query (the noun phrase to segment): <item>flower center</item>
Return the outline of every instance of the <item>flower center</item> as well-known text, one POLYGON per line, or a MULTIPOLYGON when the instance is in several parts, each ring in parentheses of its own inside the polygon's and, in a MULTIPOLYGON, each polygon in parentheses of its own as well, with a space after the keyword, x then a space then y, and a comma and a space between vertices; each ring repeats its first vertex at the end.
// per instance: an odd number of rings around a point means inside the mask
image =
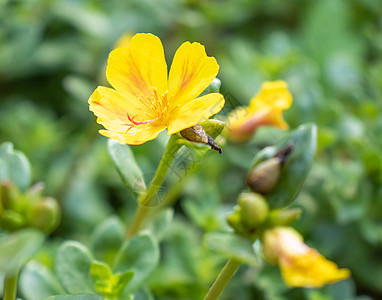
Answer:
POLYGON ((153 87, 152 90, 152 95, 150 96, 139 97, 138 99, 144 106, 140 108, 141 114, 132 116, 127 112, 127 118, 130 123, 126 123, 127 128, 126 132, 132 128, 140 125, 145 124, 151 123, 157 121, 165 121, 169 113, 169 106, 170 104, 168 95, 168 91, 160 95, 158 92, 157 88, 153 87))

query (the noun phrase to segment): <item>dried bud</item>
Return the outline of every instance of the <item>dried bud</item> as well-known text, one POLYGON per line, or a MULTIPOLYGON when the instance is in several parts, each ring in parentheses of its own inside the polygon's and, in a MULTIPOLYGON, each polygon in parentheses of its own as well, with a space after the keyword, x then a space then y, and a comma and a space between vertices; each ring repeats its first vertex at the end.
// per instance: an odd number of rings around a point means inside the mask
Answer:
POLYGON ((267 194, 271 192, 276 186, 279 180, 282 163, 279 157, 273 157, 261 163, 251 170, 248 175, 246 181, 247 185, 251 188, 251 190, 257 193, 263 194, 267 194))
POLYGON ((184 138, 192 142, 205 144, 210 146, 212 150, 216 150, 220 153, 222 153, 222 150, 217 144, 211 136, 209 136, 200 124, 197 124, 193 126, 180 131, 180 135, 184 138))
POLYGON ((267 202, 264 197, 259 194, 253 193, 243 193, 239 196, 238 201, 240 209, 240 214, 242 223, 249 229, 254 229, 258 226, 262 224, 268 217, 269 212, 269 208, 267 202))

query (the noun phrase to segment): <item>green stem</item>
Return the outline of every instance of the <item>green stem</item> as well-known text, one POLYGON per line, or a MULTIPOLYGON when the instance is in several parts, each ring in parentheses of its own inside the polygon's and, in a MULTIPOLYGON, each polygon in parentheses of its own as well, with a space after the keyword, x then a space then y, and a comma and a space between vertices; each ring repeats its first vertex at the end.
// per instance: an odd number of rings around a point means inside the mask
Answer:
POLYGON ((138 205, 137 210, 135 214, 134 219, 128 231, 128 237, 134 236, 140 229, 142 224, 146 218, 150 210, 153 205, 153 200, 162 184, 165 178, 167 172, 176 154, 182 146, 181 144, 177 143, 178 138, 176 135, 172 135, 167 145, 157 169, 151 182, 146 192, 138 199, 138 205))
POLYGON ((238 269, 241 263, 231 258, 231 259, 228 260, 226 264, 223 268, 215 281, 209 290, 207 294, 204 299, 205 300, 214 300, 219 298, 223 291, 226 286, 234 275, 238 269))
POLYGON ((15 300, 16 298, 17 291, 18 273, 16 273, 16 274, 12 276, 7 276, 6 274, 4 281, 4 291, 3 300, 15 300))

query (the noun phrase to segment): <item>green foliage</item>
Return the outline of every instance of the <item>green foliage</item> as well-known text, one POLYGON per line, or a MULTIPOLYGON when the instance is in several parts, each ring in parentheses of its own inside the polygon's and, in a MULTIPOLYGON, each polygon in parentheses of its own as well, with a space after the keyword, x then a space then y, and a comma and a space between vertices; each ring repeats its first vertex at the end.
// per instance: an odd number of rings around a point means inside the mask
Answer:
POLYGON ((132 270, 134 274, 133 278, 128 284, 125 291, 131 292, 137 290, 137 288, 144 284, 145 280, 147 280, 149 276, 155 269, 159 261, 159 250, 158 245, 151 235, 147 234, 139 235, 134 237, 122 246, 121 250, 116 259, 115 264, 115 271, 119 272, 123 272, 127 270, 132 270))
POLYGON ((0 241, 0 272, 9 275, 13 275, 17 273, 21 268, 35 253, 44 241, 44 237, 42 233, 36 230, 32 229, 26 229, 7 235, 1 236, 0 241))
POLYGON ((111 157, 126 186, 133 192, 139 194, 144 193, 146 189, 145 182, 141 170, 136 163, 133 152, 128 145, 120 145, 118 141, 109 139, 108 144, 108 149, 111 157))
POLYGON ((228 258, 232 258, 234 259, 250 265, 254 265, 258 264, 258 259, 255 253, 251 242, 248 240, 239 236, 229 233, 208 233, 205 237, 204 244, 210 249, 228 258))
POLYGON ((12 143, 7 142, 0 145, 0 182, 6 181, 10 181, 17 185, 19 188, 25 190, 30 185, 31 179, 31 170, 29 161, 23 153, 19 151, 14 151, 12 143))
MULTIPOLYGON (((45 194, 58 200, 62 209, 62 224, 45 240, 44 249, 40 248, 44 236, 31 228, 25 209, 7 211, 8 227, 1 224, 0 259, 1 271, 16 271, 31 259, 21 271, 19 289, 23 300, 62 299, 103 299, 97 292, 89 270, 93 262, 102 262, 110 268, 112 275, 135 271, 120 299, 164 299, 202 299, 228 256, 241 244, 231 240, 225 220, 236 203, 237 197, 245 188, 245 179, 254 156, 261 161, 273 155, 303 123, 314 123, 317 127, 317 151, 313 150, 312 126, 296 140, 295 147, 281 173, 280 184, 268 199, 272 207, 289 207, 290 215, 272 211, 268 221, 274 225, 291 224, 302 213, 295 225, 307 242, 342 267, 350 267, 353 277, 349 280, 319 289, 287 289, 282 282, 278 269, 264 264, 240 269, 220 299, 322 300, 381 298, 382 266, 379 255, 382 243, 381 205, 382 161, 382 62, 381 5, 379 0, 261 1, 257 0, 187 1, 160 0, 102 1, 91 0, 21 1, 0 1, 0 135, 0 181, 11 180, 24 200, 32 184, 42 180, 46 186, 45 194), (135 195, 126 192, 126 187, 138 193, 152 177, 168 138, 164 132, 155 140, 139 146, 108 145, 105 138, 99 135, 94 116, 88 110, 87 98, 98 85, 108 85, 104 73, 108 53, 124 32, 151 32, 161 37, 169 63, 178 46, 184 41, 196 41, 206 46, 207 55, 215 57, 220 67, 218 75, 227 104, 217 119, 222 119, 236 106, 248 104, 263 81, 282 79, 288 83, 294 100, 293 105, 284 115, 291 129, 287 132, 262 126, 247 144, 235 145, 218 136, 217 142, 223 149, 223 154, 183 148, 175 158, 161 191, 161 198, 168 197, 174 208, 156 213, 153 207, 145 228, 151 237, 145 237, 136 245, 124 245, 126 225, 131 223, 136 206, 135 195), (223 232, 221 240, 212 251, 202 245, 204 232, 223 232), (130 253, 119 270, 115 260, 122 246, 130 253), (55 259, 73 267, 60 274, 54 269, 55 259), (72 255, 62 253, 62 244, 75 239, 72 255), (81 294, 69 294, 66 285, 73 285, 81 294), (134 280, 142 264, 150 265, 134 280), (71 282, 69 278, 72 271, 78 280, 71 282), (160 242, 160 260, 156 241, 160 242), (306 172, 311 163, 311 169, 306 178, 306 172), (218 252, 226 248, 228 253, 218 252)), ((216 91, 220 83, 216 80, 207 92, 216 91)), ((243 246, 249 257, 261 260, 258 256, 252 257, 250 248, 243 246)), ((34 221, 43 220, 38 209, 34 221)))

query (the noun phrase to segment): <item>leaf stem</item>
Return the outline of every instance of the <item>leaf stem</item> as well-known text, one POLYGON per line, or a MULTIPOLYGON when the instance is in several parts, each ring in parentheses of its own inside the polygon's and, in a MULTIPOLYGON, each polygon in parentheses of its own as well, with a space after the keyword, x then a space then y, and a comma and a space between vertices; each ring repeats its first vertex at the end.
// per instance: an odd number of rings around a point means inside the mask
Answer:
POLYGON ((17 285, 19 273, 15 273, 17 274, 10 276, 6 275, 4 281, 4 291, 3 300, 14 300, 16 299, 17 291, 17 285))
POLYGON ((146 192, 138 198, 138 205, 137 210, 135 214, 134 219, 126 235, 130 238, 138 232, 146 218, 150 210, 150 208, 156 205, 158 205, 161 203, 152 203, 159 190, 165 178, 167 172, 176 154, 182 146, 182 145, 176 142, 179 138, 175 135, 172 135, 169 140, 160 162, 152 180, 146 192))
POLYGON ((209 290, 204 299, 205 300, 214 300, 218 299, 227 285, 238 269, 241 263, 241 262, 238 261, 231 258, 227 262, 223 268, 215 281, 209 290))

